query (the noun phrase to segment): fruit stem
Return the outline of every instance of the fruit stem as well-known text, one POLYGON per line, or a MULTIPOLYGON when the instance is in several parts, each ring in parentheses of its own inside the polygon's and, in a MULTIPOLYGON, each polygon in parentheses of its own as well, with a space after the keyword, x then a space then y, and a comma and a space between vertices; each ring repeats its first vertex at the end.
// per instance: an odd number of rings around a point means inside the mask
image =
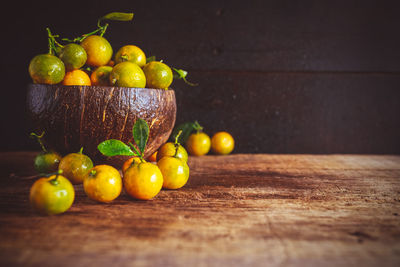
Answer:
POLYGON ((136 155, 133 156, 138 156, 141 161, 141 162, 145 162, 142 152, 141 154, 134 145, 130 142, 128 144, 131 146, 136 154, 136 155))
POLYGON ((82 154, 83 154, 83 148, 82 146, 79 152, 77 153, 82 154))
POLYGON ((41 135, 38 135, 35 133, 34 132, 30 133, 30 135, 32 138, 36 138, 40 145, 43 152, 46 152, 44 153, 48 152, 41 139, 42 139, 45 133, 44 130, 41 135))
POLYGON ((61 48, 65 47, 64 46, 57 42, 55 38, 60 36, 58 35, 53 35, 48 27, 46 29, 48 34, 48 38, 49 54, 53 55, 56 54, 57 54, 57 49, 56 45, 61 48))
POLYGON ((180 145, 179 141, 178 141, 181 134, 182 134, 182 130, 179 130, 178 134, 176 135, 174 144, 175 148, 174 158, 175 157, 177 157, 179 145, 180 145))
POLYGON ((195 129, 197 133, 202 132, 203 128, 198 122, 199 121, 195 121, 193 125, 194 131, 195 129))
POLYGON ((49 181, 52 185, 58 185, 59 183, 59 181, 57 180, 60 174, 61 175, 63 171, 63 170, 60 169, 58 170, 54 173, 49 176, 50 178, 50 176, 55 174, 56 175, 55 178, 49 181))
POLYGON ((93 169, 89 172, 89 176, 92 177, 94 177, 96 175, 97 171, 94 169, 93 169))

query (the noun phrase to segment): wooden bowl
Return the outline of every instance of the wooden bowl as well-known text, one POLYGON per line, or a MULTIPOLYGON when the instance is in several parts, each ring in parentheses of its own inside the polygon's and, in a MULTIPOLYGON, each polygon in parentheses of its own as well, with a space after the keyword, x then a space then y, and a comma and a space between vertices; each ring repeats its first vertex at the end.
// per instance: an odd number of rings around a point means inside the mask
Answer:
POLYGON ((74 86, 31 84, 28 86, 27 101, 27 111, 35 131, 39 134, 45 130, 44 139, 48 147, 63 154, 79 151, 84 146, 84 154, 88 155, 97 164, 107 163, 119 168, 128 157, 118 156, 108 158, 103 156, 97 149, 98 144, 107 139, 117 139, 126 143, 133 142, 132 133, 132 128, 137 118, 142 118, 147 122, 150 128, 150 133, 145 153, 145 157, 149 156, 159 148, 169 137, 175 124, 176 114, 176 102, 174 90, 165 90, 141 88, 112 87, 98 86, 74 86))

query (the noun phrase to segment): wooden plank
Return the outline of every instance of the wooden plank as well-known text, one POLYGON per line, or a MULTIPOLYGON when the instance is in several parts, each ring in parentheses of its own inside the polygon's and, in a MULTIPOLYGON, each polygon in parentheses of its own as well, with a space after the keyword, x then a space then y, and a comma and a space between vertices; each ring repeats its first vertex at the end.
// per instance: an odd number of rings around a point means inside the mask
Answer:
POLYGON ((39 216, 31 210, 27 201, 27 192, 32 181, 9 176, 10 173, 26 175, 32 171, 28 164, 34 156, 34 152, 0 153, 0 236, 0 265, 5 266, 111 266, 153 265, 180 266, 283 266, 329 266, 348 265, 365 266, 397 266, 400 262, 400 156, 358 155, 243 155, 190 157, 191 176, 187 185, 179 190, 164 190, 152 201, 134 201, 124 194, 111 204, 98 204, 88 199, 80 186, 76 186, 77 198, 71 209, 63 215, 49 217, 39 216))

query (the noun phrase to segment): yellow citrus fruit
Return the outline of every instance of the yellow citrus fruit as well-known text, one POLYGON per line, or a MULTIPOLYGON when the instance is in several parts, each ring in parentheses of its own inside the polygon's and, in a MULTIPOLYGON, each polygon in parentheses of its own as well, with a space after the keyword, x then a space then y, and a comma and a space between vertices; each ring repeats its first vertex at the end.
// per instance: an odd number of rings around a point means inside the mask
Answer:
POLYGON ((81 68, 86 62, 87 58, 87 54, 83 47, 78 44, 71 43, 66 45, 65 45, 61 50, 58 56, 64 63, 66 70, 69 71, 81 68))
POLYGON ((42 152, 40 153, 35 157, 34 164, 35 169, 40 173, 46 174, 47 173, 55 172, 58 168, 61 158, 61 157, 58 153, 48 151, 50 152, 42 152))
POLYGON ((83 47, 87 54, 87 59, 86 64, 90 66, 97 67, 105 65, 109 62, 112 56, 113 52, 112 47, 108 41, 103 37, 96 35, 91 35, 86 38, 79 44, 83 47))
POLYGON ((170 68, 165 64, 161 62, 153 61, 147 64, 143 67, 143 71, 146 77, 146 87, 148 88, 163 89, 168 89, 168 88, 171 84, 173 80, 173 74, 170 68))
POLYGON ((206 155, 209 151, 211 146, 211 142, 210 138, 206 133, 202 132, 198 132, 196 133, 192 133, 189 137, 186 142, 186 148, 190 155, 199 156, 206 155))
POLYGON ((91 84, 97 86, 106 86, 110 85, 110 81, 109 78, 111 72, 113 68, 110 66, 100 66, 94 71, 92 73, 90 77, 91 81, 91 84))
POLYGON ((189 168, 186 162, 178 158, 170 156, 165 156, 158 161, 157 164, 163 176, 163 188, 170 189, 177 189, 183 187, 187 183, 189 176, 189 168))
POLYGON ((88 197, 96 201, 105 203, 110 202, 115 199, 120 195, 122 188, 122 180, 119 171, 113 167, 108 165, 97 165, 90 170, 84 178, 83 184, 84 190, 88 197))
POLYGON ((156 196, 160 191, 162 187, 163 183, 163 177, 161 172, 157 165, 147 162, 143 162, 141 163, 132 165, 130 168, 128 168, 124 174, 124 186, 125 190, 128 194, 134 198, 142 200, 148 200, 156 196))
POLYGON ((63 176, 67 177, 73 184, 82 184, 85 177, 89 171, 89 170, 93 168, 93 163, 91 159, 87 156, 83 154, 79 153, 70 153, 61 159, 59 166, 59 170, 63 170, 63 176))
POLYGON ((89 86, 91 85, 91 81, 88 75, 84 71, 77 69, 78 70, 73 70, 71 71, 66 73, 63 81, 63 85, 73 86, 74 85, 79 85, 83 86, 84 85, 89 86))
POLYGON ((146 78, 141 68, 137 64, 127 61, 118 64, 114 66, 111 72, 110 77, 110 84, 121 87, 129 87, 144 88, 146 84, 146 78))
POLYGON ((29 68, 29 73, 34 83, 45 84, 55 84, 59 83, 63 80, 65 73, 65 68, 64 64, 61 59, 53 55, 49 54, 42 54, 36 56, 30 61, 29 68))
POLYGON ((227 132, 221 131, 223 132, 218 132, 214 134, 211 140, 211 148, 213 152, 217 154, 224 155, 231 153, 234 148, 234 140, 232 136, 227 132))
POLYGON ((139 47, 132 45, 125 45, 119 49, 115 55, 115 63, 117 64, 122 62, 127 61, 134 63, 136 63, 139 67, 143 67, 146 63, 146 58, 145 54, 139 47))
POLYGON ((71 206, 74 201, 75 195, 74 187, 73 186, 68 179, 61 175, 53 175, 49 177, 43 177, 35 181, 30 190, 30 195, 29 197, 31 205, 39 212, 43 214, 53 215, 62 213, 68 210, 71 206))
POLYGON ((124 172, 133 164, 137 164, 141 162, 140 158, 138 157, 132 157, 130 158, 124 162, 124 163, 122 167, 122 173, 126 173, 124 172))
POLYGON ((158 151, 157 157, 157 161, 166 156, 174 156, 175 154, 176 153, 176 157, 181 159, 186 162, 187 162, 188 158, 188 154, 186 150, 183 146, 179 144, 176 152, 175 145, 175 144, 171 142, 166 142, 168 143, 163 144, 158 151))

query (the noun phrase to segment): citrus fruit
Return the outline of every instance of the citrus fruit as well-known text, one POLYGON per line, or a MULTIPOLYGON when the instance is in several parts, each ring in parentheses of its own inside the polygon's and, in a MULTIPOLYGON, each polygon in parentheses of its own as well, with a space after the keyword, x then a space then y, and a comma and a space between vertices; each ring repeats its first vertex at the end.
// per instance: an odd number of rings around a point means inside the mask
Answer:
POLYGON ((211 140, 211 148, 213 152, 217 154, 224 155, 231 153, 234 148, 234 140, 232 136, 227 132, 221 131, 223 132, 218 132, 214 134, 211 140))
POLYGON ((73 70, 66 73, 63 81, 63 85, 69 85, 67 86, 78 85, 84 85, 89 86, 91 85, 91 81, 88 75, 84 71, 77 69, 75 70, 73 70))
POLYGON ((110 66, 100 66, 94 71, 92 73, 90 77, 92 85, 101 86, 108 86, 110 83, 109 77, 112 70, 112 67, 110 66))
POLYGON ((163 144, 158 151, 157 157, 157 161, 166 156, 174 156, 176 152, 176 156, 176 157, 181 159, 186 162, 187 162, 188 158, 188 154, 186 150, 183 146, 179 144, 177 149, 177 153, 176 151, 175 144, 171 142, 166 142, 168 143, 163 144))
POLYGON ((157 157, 158 151, 155 151, 147 160, 150 162, 156 162, 157 161, 157 157))
POLYGON ((72 43, 65 45, 61 50, 58 56, 64 63, 66 70, 69 71, 81 68, 85 63, 87 59, 87 54, 84 48, 78 44, 72 43))
POLYGON ((55 84, 59 83, 63 80, 65 73, 65 67, 63 62, 57 57, 53 55, 49 54, 42 54, 36 56, 30 61, 29 68, 29 73, 34 83, 47 84, 55 84))
POLYGON ((146 63, 146 58, 145 54, 139 47, 132 45, 125 45, 119 49, 115 55, 115 63, 117 64, 122 62, 127 61, 134 63, 136 63, 139 67, 143 67, 146 63))
POLYGON ((50 215, 62 213, 68 210, 71 206, 74 200, 75 196, 75 192, 73 186, 68 179, 61 175, 53 175, 49 177, 43 177, 35 181, 30 190, 30 194, 29 199, 31 204, 37 211, 41 213, 50 215))
POLYGON ((156 196, 160 191, 162 187, 163 183, 163 177, 161 172, 157 165, 147 162, 143 162, 141 163, 132 165, 130 168, 128 168, 124 174, 124 186, 125 190, 128 194, 134 198, 144 200, 148 200, 156 196))
POLYGON ((34 166, 37 172, 42 173, 49 173, 53 172, 57 170, 61 159, 61 157, 58 153, 54 152, 40 152, 35 158, 34 162, 34 166))
POLYGON ((97 165, 90 170, 85 177, 83 182, 84 190, 88 197, 96 201, 103 202, 110 202, 115 199, 120 195, 122 188, 122 180, 120 174, 117 169, 111 166, 107 165, 97 165))
POLYGON ((186 162, 176 157, 170 156, 165 156, 158 161, 157 164, 163 176, 163 188, 170 189, 176 189, 180 188, 184 186, 188 180, 189 176, 189 168, 186 162))
POLYGON ((134 163, 136 164, 141 162, 140 158, 138 157, 132 157, 130 158, 124 162, 123 166, 122 167, 122 171, 124 174, 126 170, 134 163))
POLYGON ((110 77, 110 83, 117 86, 124 87, 129 87, 144 88, 146 84, 146 78, 141 68, 137 64, 127 61, 118 64, 114 66, 111 72, 110 77))
POLYGON ((91 168, 93 168, 93 163, 91 159, 87 156, 81 153, 70 153, 61 159, 59 166, 59 170, 63 170, 63 176, 67 177, 73 184, 79 184, 83 183, 84 178, 91 168))
POLYGON ((112 56, 113 51, 111 45, 105 38, 98 35, 91 35, 86 38, 79 44, 83 47, 87 54, 87 59, 86 64, 90 66, 97 67, 105 65, 109 62, 112 56))
POLYGON ((148 88, 163 89, 168 89, 168 88, 171 84, 173 80, 173 74, 170 68, 165 64, 161 62, 156 61, 152 61, 147 64, 143 67, 143 71, 146 77, 146 87, 148 88))
POLYGON ((210 149, 211 143, 210 137, 205 133, 203 132, 198 132, 196 133, 192 133, 189 137, 186 142, 186 148, 190 155, 199 156, 200 156, 204 155, 208 153, 210 149))

